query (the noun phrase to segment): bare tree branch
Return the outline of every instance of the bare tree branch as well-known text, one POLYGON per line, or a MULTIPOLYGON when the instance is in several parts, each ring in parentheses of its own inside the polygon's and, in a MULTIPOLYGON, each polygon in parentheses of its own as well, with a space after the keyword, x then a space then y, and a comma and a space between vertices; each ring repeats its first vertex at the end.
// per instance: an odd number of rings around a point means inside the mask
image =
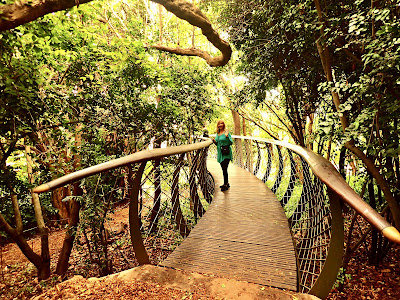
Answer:
POLYGON ((13 228, 11 226, 5 219, 1 213, 0 215, 0 226, 1 230, 3 230, 12 237, 13 234, 16 235, 16 230, 13 228))
POLYGON ((238 109, 237 113, 245 119, 251 122, 262 130, 264 131, 272 137, 273 139, 278 140, 280 139, 270 131, 264 127, 259 124, 259 123, 252 119, 248 116, 246 116, 242 110, 241 113, 238 109))
POLYGON ((279 121, 286 129, 297 143, 299 142, 296 135, 294 131, 290 128, 289 127, 273 108, 266 102, 262 103, 265 104, 273 114, 277 117, 279 121))
POLYGON ((220 65, 215 64, 215 57, 212 57, 208 52, 195 48, 185 48, 187 49, 169 47, 161 45, 152 45, 151 48, 153 48, 178 55, 187 56, 196 56, 202 58, 211 66, 222 66, 220 65))
POLYGON ((207 17, 194 5, 184 0, 151 0, 154 2, 161 4, 169 11, 178 17, 201 29, 203 34, 214 46, 220 50, 222 54, 217 57, 212 57, 204 51, 196 49, 185 49, 164 47, 160 49, 161 46, 152 46, 155 48, 177 54, 182 55, 198 56, 206 60, 210 66, 223 66, 227 64, 230 59, 232 51, 230 44, 221 39, 218 33, 213 29, 211 24, 207 17))

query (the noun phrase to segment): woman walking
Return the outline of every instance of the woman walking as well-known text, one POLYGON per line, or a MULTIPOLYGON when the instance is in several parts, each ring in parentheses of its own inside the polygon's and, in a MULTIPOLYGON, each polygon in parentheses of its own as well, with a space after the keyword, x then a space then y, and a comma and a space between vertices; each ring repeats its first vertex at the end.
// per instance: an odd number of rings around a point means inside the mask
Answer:
POLYGON ((228 177, 228 171, 227 171, 229 163, 232 159, 232 151, 231 146, 233 142, 231 135, 225 125, 224 121, 220 120, 217 124, 216 137, 212 140, 217 146, 218 153, 217 156, 217 160, 220 164, 222 169, 224 180, 224 184, 220 187, 222 191, 227 191, 230 187, 228 177))

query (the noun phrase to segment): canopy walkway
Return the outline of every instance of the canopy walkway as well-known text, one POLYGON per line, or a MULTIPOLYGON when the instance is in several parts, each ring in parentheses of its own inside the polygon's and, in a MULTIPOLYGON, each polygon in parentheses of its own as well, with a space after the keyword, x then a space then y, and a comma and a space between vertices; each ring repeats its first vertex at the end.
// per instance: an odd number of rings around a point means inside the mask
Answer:
MULTIPOLYGON (((278 200, 262 181, 252 174, 236 166, 230 166, 229 173, 231 186, 230 190, 223 192, 216 188, 213 201, 204 217, 197 224, 188 237, 161 265, 191 271, 215 274, 219 276, 293 290, 297 290, 297 273, 295 253, 291 236, 286 217, 278 200)), ((208 160, 208 169, 216 179, 221 178, 220 164, 213 160, 208 160)))
POLYGON ((218 191, 219 181, 222 176, 219 166, 214 160, 215 148, 209 138, 194 144, 146 150, 72 173, 35 188, 34 192, 41 193, 102 172, 121 167, 127 168, 127 181, 131 184, 129 221, 132 242, 138 264, 156 264, 198 272, 202 272, 311 294, 323 298, 327 296, 337 276, 343 252, 343 220, 340 200, 354 209, 389 240, 400 243, 400 233, 366 203, 351 189, 329 161, 307 149, 279 141, 235 136, 233 148, 235 166, 230 165, 229 170, 231 189, 225 192, 218 191))

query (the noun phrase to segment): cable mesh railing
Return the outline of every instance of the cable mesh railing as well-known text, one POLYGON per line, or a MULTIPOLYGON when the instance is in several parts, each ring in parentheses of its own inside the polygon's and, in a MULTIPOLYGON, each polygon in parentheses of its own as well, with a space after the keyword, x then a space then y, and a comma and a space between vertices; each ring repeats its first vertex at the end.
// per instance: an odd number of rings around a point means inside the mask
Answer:
POLYGON ((189 152, 185 154, 174 155, 164 159, 151 161, 147 162, 141 180, 138 200, 139 206, 138 214, 143 242, 152 264, 158 264, 182 242, 184 238, 188 236, 191 230, 207 209, 212 199, 213 191, 211 187, 213 179, 206 169, 204 157, 205 149, 193 152, 189 152))

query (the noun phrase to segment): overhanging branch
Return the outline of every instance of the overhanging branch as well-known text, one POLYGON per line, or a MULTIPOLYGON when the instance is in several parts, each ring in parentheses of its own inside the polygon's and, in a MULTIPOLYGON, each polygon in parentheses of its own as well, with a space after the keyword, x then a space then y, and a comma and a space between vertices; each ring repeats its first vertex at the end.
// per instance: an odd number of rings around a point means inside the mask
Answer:
POLYGON ((264 131, 272 137, 273 139, 278 140, 279 140, 279 138, 269 130, 261 125, 259 123, 247 116, 245 114, 242 110, 242 112, 238 110, 237 109, 237 113, 242 117, 247 120, 251 122, 262 130, 264 131))
POLYGON ((187 56, 195 56, 199 57, 203 59, 211 66, 223 66, 220 62, 218 56, 216 60, 216 58, 211 56, 208 52, 195 48, 185 48, 187 49, 169 47, 161 45, 152 45, 151 48, 155 48, 155 49, 167 52, 178 55, 187 56))
MULTIPOLYGON (((17 1, 13 4, 3 5, 0 6, 0 31, 3 31, 15 28, 20 25, 28 23, 37 19, 47 14, 54 12, 65 10, 76 6, 77 1, 73 0, 39 0, 27 1, 21 0, 23 1, 17 1)), ((80 0, 79 2, 80 4, 87 3, 93 0, 80 0)))
MULTIPOLYGON (((201 29, 203 34, 216 48, 220 50, 222 54, 216 57, 212 57, 206 52, 196 49, 184 49, 166 47, 162 50, 181 55, 185 55, 198 56, 206 60, 210 66, 223 66, 227 64, 231 56, 232 50, 229 44, 221 38, 217 32, 213 29, 211 24, 207 17, 194 5, 184 0, 151 0, 154 2, 161 4, 169 11, 181 19, 185 20, 192 25, 201 29), (191 54, 182 54, 186 52, 191 54)), ((159 49, 156 45, 155 48, 159 49)))

